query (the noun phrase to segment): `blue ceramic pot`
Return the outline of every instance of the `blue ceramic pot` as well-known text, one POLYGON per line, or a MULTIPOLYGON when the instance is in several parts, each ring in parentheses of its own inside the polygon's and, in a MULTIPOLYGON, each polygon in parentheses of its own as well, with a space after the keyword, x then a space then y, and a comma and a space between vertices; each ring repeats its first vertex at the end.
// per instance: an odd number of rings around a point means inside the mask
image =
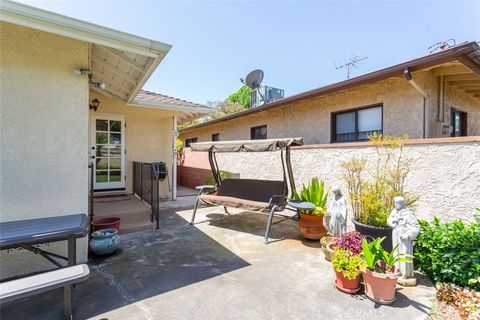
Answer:
POLYGON ((113 253, 117 248, 120 242, 120 238, 116 229, 103 229, 93 232, 91 235, 91 239, 89 245, 90 249, 94 254, 99 255, 107 255, 113 253))

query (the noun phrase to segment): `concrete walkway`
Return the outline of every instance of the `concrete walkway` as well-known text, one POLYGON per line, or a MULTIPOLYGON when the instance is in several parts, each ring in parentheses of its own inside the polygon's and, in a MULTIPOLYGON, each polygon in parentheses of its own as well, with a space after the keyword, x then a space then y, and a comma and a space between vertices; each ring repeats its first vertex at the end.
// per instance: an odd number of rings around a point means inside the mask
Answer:
MULTIPOLYGON (((404 319, 413 320, 426 318, 434 293, 431 283, 424 278, 420 278, 420 285, 413 288, 399 288, 397 301, 391 306, 376 305, 361 294, 351 296, 340 292, 333 287, 334 276, 331 265, 325 260, 318 242, 307 242, 300 239, 297 223, 289 220, 273 225, 272 232, 273 242, 266 246, 261 243, 267 216, 246 212, 226 215, 222 208, 202 208, 197 219, 198 223, 191 227, 186 221, 190 218, 191 210, 163 212, 161 231, 150 230, 122 236, 121 250, 106 259, 93 258, 90 264, 92 274, 88 280, 76 286, 74 293, 74 315, 76 319, 253 319, 404 319)), ((62 319, 62 291, 58 290, 3 305, 1 311, 1 319, 62 319)))

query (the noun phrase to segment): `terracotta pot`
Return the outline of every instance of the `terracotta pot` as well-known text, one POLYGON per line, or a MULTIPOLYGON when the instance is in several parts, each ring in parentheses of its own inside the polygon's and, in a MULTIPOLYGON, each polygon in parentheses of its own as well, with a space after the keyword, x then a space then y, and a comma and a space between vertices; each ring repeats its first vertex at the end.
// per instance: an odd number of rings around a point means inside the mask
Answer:
POLYGON ((326 233, 326 229, 323 224, 323 216, 319 216, 300 213, 300 220, 299 222, 300 230, 304 238, 312 240, 318 240, 322 238, 326 233))
POLYGON ((336 279, 335 284, 337 288, 341 291, 346 293, 353 294, 359 291, 360 290, 360 286, 361 274, 359 274, 357 278, 350 280, 345 278, 342 272, 339 272, 335 270, 336 279))
POLYGON ((369 299, 377 303, 382 304, 391 304, 395 300, 396 296, 396 285, 397 281, 400 276, 400 272, 386 274, 374 272, 369 270, 365 270, 362 272, 364 281, 365 289, 365 293, 369 299))
POLYGON ((331 261, 333 251, 331 251, 326 247, 330 244, 334 242, 337 238, 328 236, 323 236, 320 241, 323 252, 327 261, 331 261))
POLYGON ((115 229, 120 232, 120 225, 121 219, 117 217, 105 217, 107 218, 103 218, 95 219, 95 220, 91 222, 91 224, 93 231, 96 231, 104 229, 115 229))

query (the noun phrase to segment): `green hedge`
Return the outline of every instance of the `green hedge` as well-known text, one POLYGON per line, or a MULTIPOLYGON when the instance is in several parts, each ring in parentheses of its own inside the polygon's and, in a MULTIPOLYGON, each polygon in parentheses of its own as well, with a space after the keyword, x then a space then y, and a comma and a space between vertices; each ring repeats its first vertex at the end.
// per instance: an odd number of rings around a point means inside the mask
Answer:
POLYGON ((476 290, 480 290, 480 223, 465 223, 460 220, 448 223, 441 223, 439 219, 435 218, 433 222, 419 221, 421 228, 414 249, 415 264, 416 268, 424 272, 436 282, 451 283, 464 287, 470 287, 476 290))

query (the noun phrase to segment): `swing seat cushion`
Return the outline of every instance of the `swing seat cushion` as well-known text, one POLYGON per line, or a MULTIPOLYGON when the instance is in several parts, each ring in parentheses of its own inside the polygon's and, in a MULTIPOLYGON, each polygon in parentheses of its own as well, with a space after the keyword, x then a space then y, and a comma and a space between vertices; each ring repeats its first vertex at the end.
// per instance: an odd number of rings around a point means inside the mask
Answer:
POLYGON ((247 210, 258 211, 266 211, 270 206, 270 200, 273 196, 286 195, 286 184, 282 181, 260 180, 250 179, 225 179, 220 186, 218 190, 215 194, 204 194, 199 196, 199 199, 206 204, 215 205, 221 205, 229 207, 240 208, 247 210))

